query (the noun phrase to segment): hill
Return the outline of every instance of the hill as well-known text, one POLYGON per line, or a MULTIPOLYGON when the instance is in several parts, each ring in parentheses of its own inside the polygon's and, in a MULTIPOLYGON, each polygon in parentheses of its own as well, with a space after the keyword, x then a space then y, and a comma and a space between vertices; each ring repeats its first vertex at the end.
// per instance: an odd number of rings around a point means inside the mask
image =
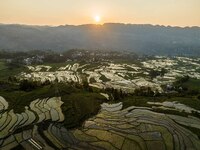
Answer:
POLYGON ((45 50, 49 49, 53 50, 60 51, 71 49, 91 49, 114 50, 118 50, 120 51, 125 50, 132 51, 145 54, 168 55, 200 55, 200 27, 187 27, 183 28, 179 27, 162 26, 144 25, 126 24, 112 23, 107 23, 103 25, 81 25, 77 26, 69 25, 53 27, 49 26, 39 26, 17 25, 12 25, 0 24, 0 49, 11 50, 45 50))

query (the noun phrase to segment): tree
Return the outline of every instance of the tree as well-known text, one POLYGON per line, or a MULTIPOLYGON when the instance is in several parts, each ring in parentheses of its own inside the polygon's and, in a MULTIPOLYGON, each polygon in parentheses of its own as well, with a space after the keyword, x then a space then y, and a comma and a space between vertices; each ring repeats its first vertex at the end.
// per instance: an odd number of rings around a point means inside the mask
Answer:
POLYGON ((167 70, 164 68, 162 68, 160 72, 160 75, 163 76, 164 76, 165 73, 167 73, 167 70))
POLYGON ((176 83, 178 84, 182 84, 188 81, 188 80, 191 78, 187 75, 182 77, 178 79, 177 79, 176 83))
POLYGON ((120 95, 117 89, 114 89, 113 95, 114 99, 115 100, 119 100, 120 99, 120 95))
POLYGON ((84 79, 83 83, 83 87, 84 89, 88 89, 89 88, 89 84, 86 79, 85 81, 84 79))
POLYGON ((141 88, 136 88, 134 92, 136 94, 134 95, 141 96, 154 96, 154 93, 150 87, 139 87, 141 88))
POLYGON ((160 76, 160 72, 156 70, 151 70, 149 73, 149 75, 151 79, 156 78, 159 74, 160 76))
POLYGON ((36 88, 37 87, 37 83, 35 82, 30 81, 26 80, 22 80, 19 85, 21 90, 26 91, 30 91, 36 88))

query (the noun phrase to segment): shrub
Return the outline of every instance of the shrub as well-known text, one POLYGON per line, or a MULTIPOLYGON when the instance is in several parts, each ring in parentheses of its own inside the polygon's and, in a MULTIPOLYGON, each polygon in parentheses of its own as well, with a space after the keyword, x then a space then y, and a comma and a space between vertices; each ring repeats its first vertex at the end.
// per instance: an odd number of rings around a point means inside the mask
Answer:
POLYGON ((139 87, 141 88, 136 88, 134 92, 136 94, 134 95, 141 96, 154 96, 154 93, 150 87, 139 87))
POLYGON ((20 81, 19 87, 20 85, 20 90, 26 91, 30 91, 36 88, 37 86, 38 88, 38 86, 37 82, 30 81, 26 80, 21 80, 23 81, 20 81))

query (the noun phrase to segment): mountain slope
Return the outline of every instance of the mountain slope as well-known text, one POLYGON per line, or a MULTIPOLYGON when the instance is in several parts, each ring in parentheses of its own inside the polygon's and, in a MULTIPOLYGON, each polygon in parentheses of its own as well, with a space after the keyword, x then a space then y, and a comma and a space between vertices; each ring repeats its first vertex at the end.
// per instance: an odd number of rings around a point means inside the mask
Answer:
POLYGON ((142 53, 149 54, 172 54, 170 55, 181 54, 200 55, 200 27, 188 27, 184 28, 176 27, 170 27, 158 26, 146 25, 118 24, 109 23, 102 25, 86 25, 74 26, 70 25, 54 27, 46 26, 36 26, 14 25, 8 25, 0 24, 0 49, 17 50, 49 49, 56 50, 66 50, 75 48, 88 49, 100 49, 123 50, 129 50, 142 53))

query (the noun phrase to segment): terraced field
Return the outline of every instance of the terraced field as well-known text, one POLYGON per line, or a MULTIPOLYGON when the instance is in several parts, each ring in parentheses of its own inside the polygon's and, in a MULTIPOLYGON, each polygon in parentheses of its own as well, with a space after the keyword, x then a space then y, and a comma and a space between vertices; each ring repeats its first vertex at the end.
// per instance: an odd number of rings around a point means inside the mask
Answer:
POLYGON ((193 59, 185 57, 173 57, 175 58, 161 57, 158 56, 152 59, 135 64, 121 63, 122 64, 116 63, 110 63, 106 62, 90 64, 69 63, 63 64, 59 67, 55 67, 55 65, 49 66, 44 65, 36 66, 27 66, 32 73, 27 73, 23 72, 17 77, 20 79, 25 79, 44 82, 48 80, 52 82, 56 80, 59 82, 70 82, 72 81, 81 83, 86 78, 90 86, 101 88, 112 87, 116 89, 121 89, 127 92, 133 92, 136 88, 140 87, 145 86, 151 87, 154 91, 158 90, 159 92, 163 92, 162 85, 170 84, 174 82, 177 77, 181 77, 187 75, 195 79, 200 79, 200 59, 193 59), (166 73, 162 75, 159 74, 152 79, 151 74, 151 70, 161 71, 162 69, 166 69, 166 73))
MULTIPOLYGON (((99 62, 91 64, 78 62, 69 62, 57 64, 47 64, 30 66, 26 66, 26 69, 19 68, 12 71, 16 79, 16 87, 9 88, 13 83, 3 84, 0 97, 0 149, 4 150, 11 149, 39 149, 43 149, 47 150, 56 149, 67 149, 76 150, 83 149, 99 150, 103 149, 110 150, 110 149, 117 150, 121 149, 126 150, 138 149, 147 150, 183 150, 200 149, 200 104, 199 95, 192 94, 184 97, 185 92, 177 96, 167 95, 162 86, 171 85, 180 77, 189 76, 189 82, 185 82, 180 86, 190 89, 200 91, 200 59, 196 59, 184 57, 178 57, 170 58, 157 56, 157 57, 136 63, 99 62), (31 91, 22 91, 19 87, 18 82, 24 79, 41 83, 49 81, 47 85, 42 86, 31 91), (140 87, 150 87, 154 92, 157 91, 164 94, 157 97, 154 95, 149 97, 147 96, 133 95, 133 91, 140 87), (105 88, 119 89, 127 95, 118 99, 114 99, 112 94, 105 90, 105 88), (84 89, 84 84, 85 80, 89 83, 88 87, 84 89), (152 72, 155 72, 160 73, 152 77, 152 72), (25 108, 21 108, 22 103, 25 108), (161 73, 165 68, 164 74, 161 73), (15 107, 13 105, 21 105, 15 107), (22 112, 14 109, 22 110, 22 112)), ((0 77, 8 78, 9 71, 0 72, 0 77)))
MULTIPOLYGON (((181 125, 188 126, 192 126, 192 127, 200 130, 200 119, 193 117, 184 117, 153 112, 151 108, 132 106, 122 110, 122 103, 111 104, 103 103, 101 106, 101 111, 95 116, 85 121, 82 127, 77 129, 68 130, 59 122, 64 119, 59 107, 62 103, 59 98, 54 98, 52 99, 36 100, 31 103, 30 110, 27 109, 23 114, 14 114, 12 111, 1 114, 1 137, 0 139, 1 149, 10 149, 20 145, 26 149, 47 149, 45 150, 54 149, 90 149, 99 150, 104 149, 111 150, 109 149, 118 150, 116 149, 129 150, 135 149, 142 150, 165 150, 178 149, 176 150, 193 149, 198 150, 200 145, 199 137, 181 125), (31 123, 33 127, 28 129, 23 129, 22 127, 31 123), (53 121, 45 123, 40 121, 48 120, 50 119, 53 121), (18 130, 18 132, 12 132, 13 130, 17 130, 17 128, 22 128, 22 130, 18 130), (6 117, 8 115, 11 117, 6 117)), ((7 107, 6 101, 1 98, 1 106, 7 107)))

